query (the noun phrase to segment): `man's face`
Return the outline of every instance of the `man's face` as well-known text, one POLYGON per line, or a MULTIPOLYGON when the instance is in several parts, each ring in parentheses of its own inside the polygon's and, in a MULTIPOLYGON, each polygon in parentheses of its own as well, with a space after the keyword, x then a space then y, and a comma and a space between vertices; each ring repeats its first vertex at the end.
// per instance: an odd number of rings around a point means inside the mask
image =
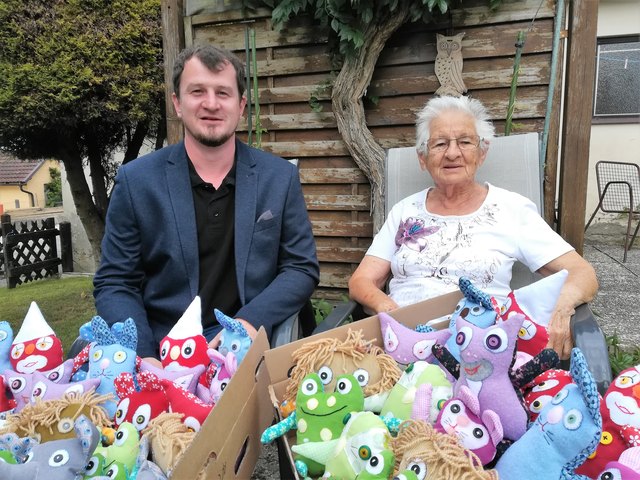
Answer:
POLYGON ((197 57, 193 57, 186 62, 180 81, 179 99, 174 92, 173 99, 174 106, 178 116, 183 122, 186 137, 206 146, 213 147, 220 146, 232 138, 243 112, 246 102, 246 97, 240 97, 236 80, 236 73, 234 67, 227 62, 220 71, 210 71, 197 57))

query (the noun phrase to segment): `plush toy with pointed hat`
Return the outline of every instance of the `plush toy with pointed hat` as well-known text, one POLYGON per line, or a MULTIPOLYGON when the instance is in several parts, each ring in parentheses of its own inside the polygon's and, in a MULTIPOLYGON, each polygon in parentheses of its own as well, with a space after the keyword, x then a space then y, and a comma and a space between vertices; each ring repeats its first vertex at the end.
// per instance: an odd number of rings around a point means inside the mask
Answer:
POLYGON ((252 342, 251 338, 243 325, 237 320, 226 315, 217 309, 214 309, 214 313, 218 322, 224 327, 220 339, 220 343, 217 349, 224 357, 229 353, 235 354, 238 366, 244 358, 250 347, 252 342))
POLYGON ((526 316, 518 335, 518 350, 535 356, 545 348, 549 340, 548 327, 560 293, 568 275, 568 270, 561 270, 529 285, 510 292, 505 303, 501 307, 500 312, 501 318, 506 320, 516 313, 526 316))
POLYGON ((192 367, 198 365, 206 365, 210 362, 207 353, 208 343, 206 339, 203 335, 203 331, 201 313, 201 300, 199 296, 196 296, 178 321, 160 343, 160 359, 163 366, 166 370, 178 370, 192 367))
POLYGON ((640 446, 636 446, 627 449, 622 452, 618 460, 608 462, 603 471, 598 474, 595 478, 599 480, 640 480, 640 446))
POLYGON ((31 303, 18 333, 13 340, 10 355, 10 360, 13 370, 22 373, 31 373, 55 368, 63 362, 63 351, 61 342, 46 321, 35 301, 31 303))

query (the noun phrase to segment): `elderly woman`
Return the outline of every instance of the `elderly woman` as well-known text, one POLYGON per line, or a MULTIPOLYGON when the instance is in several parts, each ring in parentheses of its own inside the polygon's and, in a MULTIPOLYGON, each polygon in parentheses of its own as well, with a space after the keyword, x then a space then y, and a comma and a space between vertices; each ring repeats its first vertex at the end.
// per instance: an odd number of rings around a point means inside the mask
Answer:
POLYGON ((540 217, 534 204, 525 197, 487 183, 481 184, 474 180, 477 170, 485 160, 494 130, 485 108, 479 101, 465 97, 438 97, 429 101, 418 114, 416 147, 421 168, 428 171, 436 185, 409 196, 394 206, 363 260, 349 281, 350 296, 368 310, 376 312, 388 311, 456 290, 459 277, 466 276, 477 286, 502 302, 509 293, 512 267, 516 259, 545 277, 565 268, 569 273, 549 325, 550 345, 563 358, 568 358, 572 345, 568 322, 576 306, 592 300, 598 287, 594 269, 540 217), (383 290, 390 276, 389 296, 383 290))

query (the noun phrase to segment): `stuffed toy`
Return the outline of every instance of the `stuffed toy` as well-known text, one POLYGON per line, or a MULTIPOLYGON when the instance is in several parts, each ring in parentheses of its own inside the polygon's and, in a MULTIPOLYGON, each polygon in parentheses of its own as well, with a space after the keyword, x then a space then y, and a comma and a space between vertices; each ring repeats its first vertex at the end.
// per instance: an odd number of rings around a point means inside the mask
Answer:
POLYGON ((18 333, 13 340, 10 355, 10 361, 12 369, 20 373, 32 373, 36 371, 50 370, 63 363, 63 351, 61 342, 46 321, 36 303, 32 302, 18 333))
POLYGON ((119 469, 124 471, 128 476, 133 470, 140 451, 140 435, 138 429, 134 425, 129 422, 122 422, 116 431, 114 440, 112 444, 105 447, 101 445, 95 449, 95 453, 104 457, 104 465, 103 470, 107 469, 112 463, 116 462, 120 465, 119 469))
POLYGON ((142 431, 148 424, 150 420, 169 410, 169 402, 160 380, 155 374, 148 372, 141 372, 136 375, 135 382, 132 374, 125 372, 116 377, 115 382, 116 393, 120 399, 114 417, 115 426, 119 426, 125 422, 131 423, 138 431, 142 431))
POLYGON ((372 408, 371 401, 367 404, 367 409, 376 412, 385 417, 406 420, 412 417, 412 412, 423 419, 431 422, 435 421, 440 408, 452 395, 452 385, 446 377, 444 371, 438 366, 422 360, 409 365, 405 370, 396 384, 389 392, 380 395, 384 401, 381 408, 372 408))
POLYGON ((385 312, 378 313, 382 335, 385 353, 389 355, 398 363, 405 366, 418 361, 425 361, 433 363, 432 347, 436 342, 444 344, 450 336, 450 332, 447 330, 416 331, 402 324, 385 312))
POLYGON ((114 416, 119 398, 115 389, 114 381, 117 376, 124 372, 134 374, 139 364, 139 359, 136 354, 137 338, 137 330, 134 321, 129 318, 121 325, 116 324, 110 328, 101 316, 96 316, 90 321, 94 339, 78 356, 80 360, 76 364, 82 363, 87 358, 89 362, 88 378, 98 378, 100 382, 96 390, 100 394, 112 393, 113 400, 107 400, 103 406, 110 417, 114 416))
POLYGON ((9 322, 5 321, 0 321, 0 372, 3 372, 8 369, 13 369, 10 360, 10 353, 12 345, 13 339, 13 331, 11 326, 9 322))
POLYGON ((42 371, 40 372, 49 380, 54 383, 58 383, 62 384, 71 382, 71 379, 74 366, 74 359, 68 359, 58 366, 50 370, 42 371))
POLYGON ((460 348, 456 341, 457 330, 456 325, 459 318, 463 319, 467 322, 479 328, 486 328, 496 323, 499 313, 499 309, 496 305, 495 301, 487 294, 474 286, 468 278, 464 277, 460 277, 458 286, 464 296, 458 303, 451 317, 448 329, 450 334, 445 344, 446 347, 456 360, 460 361, 460 348))
POLYGON ((45 480, 68 480, 80 478, 85 471, 85 467, 100 440, 100 433, 87 417, 81 415, 76 420, 74 424, 75 437, 63 439, 33 445, 24 463, 15 464, 0 463, 0 478, 7 480, 16 479, 45 480))
POLYGON ((468 387, 463 385, 458 391, 457 396, 446 402, 442 408, 434 425, 435 430, 443 433, 454 434, 464 448, 476 454, 482 464, 487 465, 495 458, 498 444, 503 440, 503 432, 500 417, 492 410, 481 411, 478 400, 468 387))
POLYGON ((169 411, 184 414, 183 423, 197 432, 198 432, 214 406, 212 403, 204 403, 195 395, 185 390, 166 379, 159 380, 165 391, 169 404, 169 411))
POLYGON ((335 388, 335 381, 340 375, 353 374, 366 396, 377 394, 390 390, 397 382, 402 373, 397 363, 379 347, 364 339, 362 331, 349 330, 346 339, 326 338, 306 342, 292 354, 292 360, 293 366, 283 399, 294 410, 296 393, 304 377, 310 373, 314 372, 318 374, 324 386, 325 391, 332 392, 335 388))
POLYGON ((209 348, 208 353, 211 362, 208 368, 208 372, 206 380, 207 387, 198 383, 196 395, 205 403, 218 403, 232 376, 237 370, 237 358, 232 352, 228 352, 225 357, 218 350, 209 348))
POLYGON ((600 405, 600 412, 602 416, 602 436, 594 454, 587 459, 581 467, 577 469, 577 473, 593 478, 605 468, 606 464, 619 458, 623 451, 634 445, 626 441, 622 434, 622 428, 628 426, 636 429, 640 427, 640 364, 621 371, 609 386, 600 405))
POLYGON ((528 386, 524 393, 524 400, 528 413, 530 422, 534 422, 539 413, 546 404, 566 385, 573 382, 570 372, 560 369, 549 369, 536 377, 530 386, 528 386))
MULTIPOLYGON (((325 385, 319 375, 315 373, 309 373, 301 382, 296 399, 296 410, 284 420, 266 429, 261 436, 261 443, 267 444, 293 429, 297 430, 297 445, 309 442, 326 442, 337 439, 345 427, 345 421, 352 412, 361 412, 364 405, 364 394, 360 385, 352 374, 338 376, 335 383, 336 387, 335 392, 325 391, 325 385)), ((324 469, 323 464, 313 461, 304 455, 295 455, 295 461, 296 469, 301 476, 317 476, 323 473, 324 469)))
POLYGON ((71 438, 75 437, 74 428, 75 419, 82 415, 86 416, 99 430, 111 424, 111 420, 101 406, 107 395, 98 395, 93 392, 87 392, 83 394, 70 393, 64 394, 60 399, 40 401, 36 403, 25 406, 19 414, 8 415, 6 424, 2 431, 13 432, 21 436, 30 436, 42 443, 65 438, 71 438))
POLYGON ((223 327, 219 345, 216 349, 225 357, 229 353, 235 354, 238 366, 246 355, 252 343, 252 340, 244 326, 240 322, 233 318, 229 317, 217 309, 214 309, 214 313, 217 320, 223 327))
POLYGON ((398 435, 392 442, 396 460, 395 472, 413 472, 407 478, 416 478, 422 480, 441 480, 445 479, 466 480, 497 480, 499 475, 493 470, 484 470, 480 461, 474 453, 464 449, 459 443, 456 436, 438 432, 428 423, 423 421, 409 420, 401 424, 398 435))
POLYGON ((15 408, 16 412, 20 412, 28 403, 35 403, 36 399, 45 400, 49 400, 61 398, 66 393, 72 393, 81 394, 95 390, 100 382, 100 379, 88 379, 81 382, 61 383, 55 383, 51 381, 44 375, 37 371, 31 374, 15 372, 11 370, 8 370, 4 373, 16 404, 15 408))
POLYGON ((174 413, 162 413, 150 422, 144 434, 143 438, 147 437, 149 438, 152 461, 160 468, 165 475, 169 475, 174 469, 183 453, 186 451, 196 435, 196 432, 186 426, 182 421, 182 414, 174 413))
POLYGON ((178 321, 164 338, 160 341, 160 360, 165 370, 179 370, 193 367, 197 365, 207 365, 209 361, 207 354, 208 344, 206 339, 203 334, 201 311, 201 300, 199 296, 196 296, 178 321))
POLYGON ((584 357, 578 348, 573 348, 571 355, 571 373, 574 383, 568 384, 545 405, 527 432, 506 450, 495 465, 501 480, 535 480, 543 478, 575 479, 586 478, 574 472, 595 449, 602 433, 602 419, 599 408, 600 401, 596 385, 584 357))
POLYGON ((353 480, 362 473, 367 472, 366 478, 388 479, 393 470, 394 462, 394 456, 391 447, 391 436, 385 424, 378 416, 371 412, 352 412, 339 437, 328 441, 299 443, 291 447, 294 453, 300 455, 324 466, 323 478, 331 478, 347 480, 353 480))
POLYGON ((640 447, 632 447, 622 452, 618 460, 608 462, 603 471, 595 477, 598 480, 640 480, 640 447))
POLYGON ((524 352, 534 356, 541 352, 548 343, 549 335, 547 329, 561 291, 568 275, 568 270, 562 270, 531 284, 510 292, 504 305, 500 306, 500 317, 507 321, 513 314, 521 314, 525 316, 523 323, 518 336, 518 351, 524 352))
POLYGON ((37 443, 37 441, 30 437, 19 437, 16 433, 11 432, 0 435, 0 463, 4 462, 13 464, 24 463, 33 445, 37 443))
POLYGON ((523 315, 517 315, 506 321, 501 321, 485 329, 479 328, 460 317, 456 319, 456 342, 460 349, 461 360, 459 365, 445 347, 435 344, 434 354, 454 377, 459 377, 454 386, 454 396, 456 396, 461 386, 466 385, 479 399, 480 411, 492 410, 499 415, 502 425, 505 439, 514 441, 521 437, 527 429, 528 415, 521 397, 521 389, 543 371, 557 366, 559 358, 553 349, 546 349, 529 362, 513 372, 510 368, 514 360, 518 332, 524 319, 523 315))
POLYGON ((130 471, 121 461, 114 460, 109 463, 101 454, 94 454, 87 465, 87 469, 83 478, 97 480, 168 480, 161 468, 148 459, 150 442, 148 437, 141 437, 139 445, 139 452, 137 456, 133 467, 130 471))
POLYGON ((142 359, 140 362, 139 367, 140 372, 148 372, 153 374, 159 378, 169 380, 178 386, 191 393, 196 393, 196 388, 202 376, 206 371, 207 367, 204 365, 196 365, 192 367, 187 367, 177 370, 169 370, 161 368, 146 360, 142 359))
POLYGON ((16 403, 12 395, 8 395, 9 390, 5 383, 5 377, 0 374, 0 412, 6 412, 15 408, 16 403))

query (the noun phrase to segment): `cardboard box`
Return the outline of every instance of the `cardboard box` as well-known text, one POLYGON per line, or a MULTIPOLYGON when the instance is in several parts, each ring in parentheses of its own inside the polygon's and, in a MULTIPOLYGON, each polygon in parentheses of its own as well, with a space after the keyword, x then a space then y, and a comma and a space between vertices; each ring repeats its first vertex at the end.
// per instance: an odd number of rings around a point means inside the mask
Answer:
POLYGON ((205 479, 250 479, 261 451, 260 434, 273 422, 273 411, 268 395, 269 379, 264 360, 265 353, 269 348, 269 342, 264 328, 260 328, 257 336, 226 389, 219 402, 213 409, 189 447, 181 457, 173 471, 171 478, 177 480, 197 479, 202 471, 205 479))
MULTIPOLYGON (((288 376, 292 363, 292 353, 306 342, 322 338, 337 338, 345 341, 349 330, 362 330, 366 339, 374 340, 374 344, 383 347, 382 338, 378 316, 376 315, 359 321, 273 349, 265 352, 265 361, 270 380, 269 391, 269 397, 272 406, 275 410, 276 418, 280 418, 278 408, 284 395, 288 381, 288 376)), ((452 313, 462 296, 462 292, 457 291, 409 306, 400 308, 390 313, 395 319, 407 326, 413 328, 419 324, 423 324, 452 313)), ((291 431, 283 440, 292 470, 296 476, 292 453, 290 447, 296 440, 295 431, 291 431)), ((448 321, 441 321, 431 326, 437 329, 444 328, 448 325, 448 321)))

